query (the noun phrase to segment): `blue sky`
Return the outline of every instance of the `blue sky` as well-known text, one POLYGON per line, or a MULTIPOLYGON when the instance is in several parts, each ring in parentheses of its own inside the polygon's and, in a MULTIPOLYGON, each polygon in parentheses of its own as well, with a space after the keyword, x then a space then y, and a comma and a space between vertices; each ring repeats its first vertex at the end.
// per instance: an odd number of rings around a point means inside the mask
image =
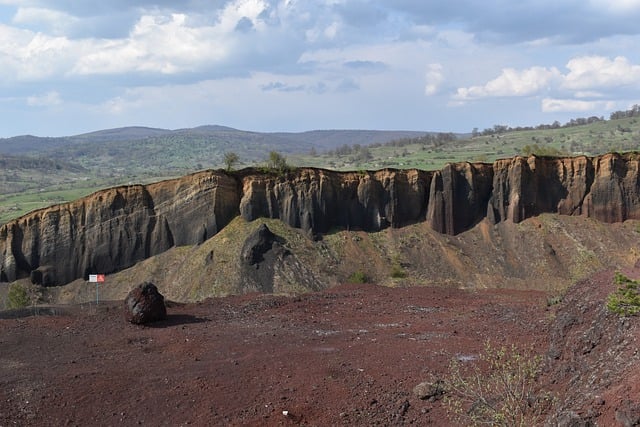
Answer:
POLYGON ((28 134, 47 136, 71 135, 100 129, 136 125, 174 129, 215 123, 255 131, 299 131, 317 129, 396 129, 468 132, 500 124, 515 126, 566 121, 573 117, 604 116, 640 102, 640 0, 447 0, 197 0, 175 1, 116 0, 100 2, 68 0, 0 0, 0 137, 28 134))

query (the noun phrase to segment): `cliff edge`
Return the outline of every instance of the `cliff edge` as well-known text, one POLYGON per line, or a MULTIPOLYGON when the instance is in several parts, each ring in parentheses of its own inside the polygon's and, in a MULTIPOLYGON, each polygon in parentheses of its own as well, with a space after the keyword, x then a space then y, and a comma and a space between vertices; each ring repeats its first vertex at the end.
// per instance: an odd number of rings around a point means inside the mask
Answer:
POLYGON ((216 234, 238 215, 249 221, 262 217, 275 218, 314 237, 336 228, 373 231, 425 222, 436 232, 453 235, 464 232, 486 218, 494 224, 505 221, 517 222, 544 213, 584 216, 611 223, 640 218, 640 178, 638 174, 640 158, 637 154, 609 154, 597 157, 553 158, 526 157, 498 160, 494 164, 476 163, 453 163, 438 171, 404 170, 385 170, 361 172, 340 172, 302 167, 283 174, 247 169, 235 172, 207 171, 148 185, 121 186, 100 191, 79 200, 35 211, 0 227, 0 281, 12 281, 30 276, 47 277, 47 283, 61 285, 93 273, 113 273, 176 246, 199 244, 216 234))

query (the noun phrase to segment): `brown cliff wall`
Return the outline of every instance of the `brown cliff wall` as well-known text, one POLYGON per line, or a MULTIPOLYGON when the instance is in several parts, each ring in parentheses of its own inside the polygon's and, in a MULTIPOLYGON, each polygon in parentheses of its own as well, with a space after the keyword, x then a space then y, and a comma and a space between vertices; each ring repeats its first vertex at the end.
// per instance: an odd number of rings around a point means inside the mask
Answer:
POLYGON ((278 218, 293 227, 301 228, 310 233, 324 233, 335 227, 375 231, 391 226, 397 227, 424 220, 428 203, 428 192, 432 173, 418 170, 401 171, 387 170, 360 173, 350 172, 343 173, 312 169, 302 169, 291 176, 282 176, 278 177, 255 174, 245 175, 242 180, 242 197, 239 208, 242 216, 249 221, 259 217, 278 218))
POLYGON ((145 186, 140 185, 117 187, 101 191, 77 201, 36 211, 0 227, 0 279, 9 281, 29 276, 30 272, 42 266, 52 266, 55 270, 56 283, 61 284, 98 272, 110 273, 130 266, 139 261, 160 253, 175 245, 197 244, 214 235, 236 215, 239 201, 236 182, 233 178, 220 174, 205 172, 174 180, 166 181, 145 186))
POLYGON ((490 165, 482 164, 458 163, 447 165, 443 170, 435 172, 431 185, 427 218, 432 228, 441 233, 454 235, 467 230, 485 217, 487 202, 491 196, 493 171, 490 165))
POLYGON ((493 165, 464 163, 447 165, 442 171, 384 170, 373 172, 341 172, 303 168, 279 176, 246 169, 233 174, 209 171, 148 185, 125 186, 104 190, 77 201, 33 212, 0 227, 0 280, 9 281, 28 276, 35 268, 54 268, 57 283, 62 284, 95 272, 108 273, 126 268, 141 260, 160 253, 173 246, 198 244, 214 235, 239 214, 249 221, 261 217, 278 218, 290 226, 303 229, 310 234, 327 233, 332 227, 373 231, 425 221, 437 232, 455 235, 469 229, 486 217, 493 223, 504 221, 518 222, 544 212, 568 215, 584 215, 606 222, 619 222, 628 219, 640 219, 640 167, 637 155, 608 154, 600 157, 553 158, 521 157, 496 161, 493 165))

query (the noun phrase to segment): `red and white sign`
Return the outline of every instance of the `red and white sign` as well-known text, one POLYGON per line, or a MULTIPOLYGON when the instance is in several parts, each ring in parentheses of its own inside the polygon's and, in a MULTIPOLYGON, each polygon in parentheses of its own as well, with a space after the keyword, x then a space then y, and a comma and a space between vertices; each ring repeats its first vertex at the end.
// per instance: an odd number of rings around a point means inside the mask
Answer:
POLYGON ((94 283, 100 283, 105 282, 105 275, 103 274, 93 274, 89 275, 89 282, 94 283))

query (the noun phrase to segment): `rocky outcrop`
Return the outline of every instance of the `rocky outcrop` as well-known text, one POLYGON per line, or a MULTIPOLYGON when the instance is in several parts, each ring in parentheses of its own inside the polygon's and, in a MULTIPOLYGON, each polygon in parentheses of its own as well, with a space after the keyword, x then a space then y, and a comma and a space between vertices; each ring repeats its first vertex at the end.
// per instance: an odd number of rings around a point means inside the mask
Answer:
POLYGON ((260 217, 278 218, 292 227, 301 228, 310 233, 327 233, 332 227, 376 231, 391 226, 397 227, 425 219, 432 172, 413 170, 406 171, 384 170, 373 172, 337 172, 315 169, 302 169, 294 174, 275 176, 251 173, 242 178, 242 196, 239 209, 242 216, 248 220, 253 220, 260 217))
POLYGON ((117 187, 101 191, 76 201, 36 211, 0 227, 0 280, 11 281, 28 276, 42 265, 56 266, 56 283, 63 284, 93 273, 109 273, 126 268, 141 260, 163 252, 172 246, 196 244, 214 235, 238 214, 239 197, 235 178, 223 174, 204 172, 179 179, 166 181, 145 186, 139 185, 117 187))
POLYGON ((494 223, 505 221, 517 222, 545 212, 567 215, 584 215, 606 222, 640 219, 639 156, 635 154, 609 154, 598 157, 555 158, 519 157, 497 161, 493 164, 456 163, 434 172, 415 170, 383 170, 372 172, 340 172, 318 169, 302 168, 282 174, 269 173, 248 169, 232 173, 209 171, 148 185, 122 186, 101 191, 77 201, 36 211, 0 227, 0 281, 10 281, 29 276, 41 266, 55 266, 55 283, 63 284, 91 273, 109 273, 123 269, 174 246, 198 244, 214 235, 238 214, 250 221, 260 217, 276 218, 311 235, 326 233, 335 228, 375 231, 425 221, 437 232, 455 235, 469 229, 485 218, 494 223))
POLYGON ((276 273, 276 269, 283 266, 287 258, 292 255, 282 244, 284 240, 275 235, 264 223, 245 240, 241 253, 242 285, 243 290, 257 290, 266 293, 270 293, 274 292, 274 280, 276 273))
POLYGON ((467 230, 485 217, 487 202, 491 195, 493 171, 490 165, 484 164, 459 163, 446 165, 443 170, 435 172, 431 184, 429 199, 427 219, 434 230, 443 233, 454 235, 467 230))

